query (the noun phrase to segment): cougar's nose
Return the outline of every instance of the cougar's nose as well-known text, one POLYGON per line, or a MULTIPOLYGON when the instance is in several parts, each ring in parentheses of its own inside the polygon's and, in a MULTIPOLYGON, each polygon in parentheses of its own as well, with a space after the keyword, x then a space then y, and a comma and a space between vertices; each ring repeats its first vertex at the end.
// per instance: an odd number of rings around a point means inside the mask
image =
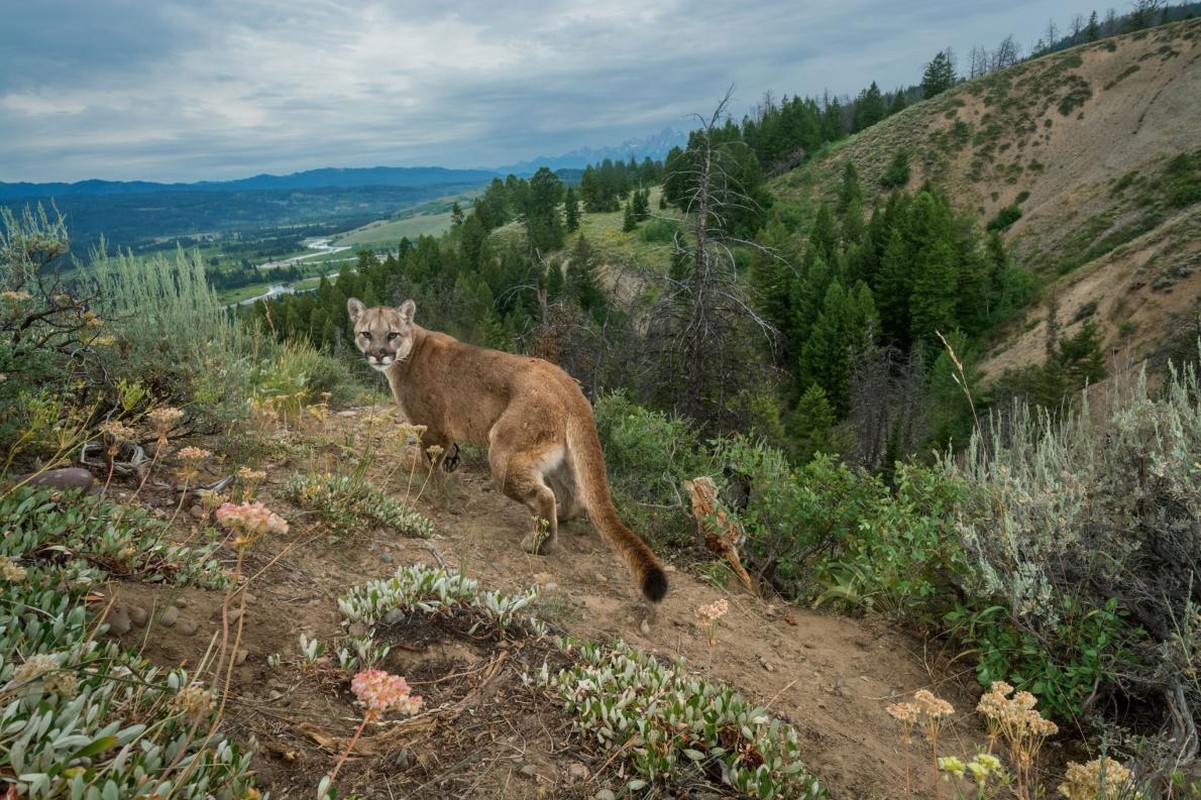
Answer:
POLYGON ((387 354, 385 349, 381 347, 376 350, 374 354, 377 359, 382 360, 387 354))

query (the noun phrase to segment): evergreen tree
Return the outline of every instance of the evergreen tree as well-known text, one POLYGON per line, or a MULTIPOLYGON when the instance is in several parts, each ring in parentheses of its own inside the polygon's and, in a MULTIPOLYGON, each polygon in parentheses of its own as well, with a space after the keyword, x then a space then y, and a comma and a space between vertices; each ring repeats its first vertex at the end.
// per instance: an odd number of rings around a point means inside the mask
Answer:
POLYGON ((574 187, 569 187, 566 191, 564 202, 564 221, 567 232, 572 233, 578 230, 580 222, 580 209, 579 200, 575 192, 574 187))
POLYGON ((830 453, 833 442, 833 431, 837 417, 824 389, 815 382, 807 388, 789 417, 786 426, 787 432, 791 440, 790 452, 795 463, 801 464, 806 463, 817 453, 830 453))
POLYGON ((877 84, 874 80, 868 88, 863 90, 857 98, 854 105, 853 120, 853 132, 859 132, 884 119, 887 115, 887 108, 877 84))
POLYGON ((625 203, 623 211, 623 223, 622 228, 623 232, 630 232, 636 229, 637 225, 637 218, 632 201, 625 203))
POLYGON ((921 87, 924 98, 929 99, 948 90, 956 84, 956 73, 954 57, 951 48, 945 50, 940 52, 926 65, 921 82, 921 87))
POLYGON ((798 371, 803 385, 816 384, 823 389, 832 407, 843 415, 849 407, 851 378, 854 360, 865 350, 873 346, 878 323, 875 307, 870 290, 861 282, 848 292, 837 280, 829 285, 822 309, 803 347, 798 371))

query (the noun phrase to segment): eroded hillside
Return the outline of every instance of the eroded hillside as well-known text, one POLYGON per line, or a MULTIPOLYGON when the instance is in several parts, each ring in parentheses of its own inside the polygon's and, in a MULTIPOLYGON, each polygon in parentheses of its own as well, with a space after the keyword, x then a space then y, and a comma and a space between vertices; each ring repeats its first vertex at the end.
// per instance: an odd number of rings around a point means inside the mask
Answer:
MULTIPOLYGON (((1099 322, 1107 345, 1132 360, 1153 358, 1176 346, 1196 315, 1196 298, 1201 288, 1201 147, 1201 20, 1191 20, 1074 48, 969 81, 954 90, 906 109, 778 180, 776 189, 783 198, 804 202, 833 196, 845 162, 854 161, 869 194, 884 192, 879 179, 901 150, 909 155, 910 189, 930 178, 946 188, 960 207, 975 210, 983 226, 1004 212, 1017 219, 1004 230, 1016 262, 1049 284, 1044 297, 1054 297, 1064 335, 1089 318, 1099 322)), ((1034 309, 996 345, 983 366, 990 374, 1041 359, 1045 337, 1046 304, 1034 309)))

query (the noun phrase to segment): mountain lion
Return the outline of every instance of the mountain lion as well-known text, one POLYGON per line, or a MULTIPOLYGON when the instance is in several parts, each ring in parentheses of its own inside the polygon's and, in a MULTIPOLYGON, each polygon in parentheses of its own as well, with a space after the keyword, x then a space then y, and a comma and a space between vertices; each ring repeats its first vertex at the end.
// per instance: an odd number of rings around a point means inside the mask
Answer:
POLYGON ((610 548, 623 560, 647 599, 656 603, 665 596, 668 586, 665 572, 651 549, 619 519, 611 499, 602 452, 590 405, 574 379, 552 363, 461 343, 451 336, 414 325, 415 303, 407 299, 399 308, 369 307, 352 297, 347 304, 357 345, 371 367, 385 374, 397 403, 410 423, 427 426, 422 444, 442 448, 443 459, 457 454, 456 440, 487 447, 492 478, 508 497, 526 505, 535 516, 535 529, 521 543, 528 552, 546 552, 556 546, 558 522, 586 512, 610 548))

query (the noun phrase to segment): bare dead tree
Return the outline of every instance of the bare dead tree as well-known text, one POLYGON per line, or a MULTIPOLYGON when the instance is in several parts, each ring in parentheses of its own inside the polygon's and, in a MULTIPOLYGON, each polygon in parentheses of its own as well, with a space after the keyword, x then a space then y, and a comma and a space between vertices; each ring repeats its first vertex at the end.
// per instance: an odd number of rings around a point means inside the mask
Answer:
POLYGON ((990 66, 992 71, 1000 70, 1015 65, 1021 58, 1021 48, 1016 42, 1012 34, 1005 37, 993 52, 990 66))
POLYGON ((1043 37, 1045 42, 1046 50, 1050 51, 1054 49, 1056 43, 1060 37, 1060 33, 1058 27, 1053 19, 1048 19, 1047 27, 1043 37))
POLYGON ((970 64, 969 71, 969 78, 976 78, 987 74, 990 70, 990 61, 988 51, 980 45, 976 45, 971 49, 969 57, 970 64))
POLYGON ((764 348, 754 346, 756 333, 770 345, 777 335, 771 324, 754 310, 737 277, 733 247, 762 247, 734 234, 729 220, 738 213, 763 212, 736 174, 738 159, 755 158, 740 140, 721 142, 718 135, 730 102, 731 88, 708 118, 697 116, 700 126, 679 163, 676 178, 687 187, 682 205, 690 221, 689 235, 676 234, 673 245, 674 266, 655 316, 660 320, 658 344, 669 373, 658 389, 671 393, 676 411, 725 431, 743 422, 733 401, 744 390, 755 391, 767 372, 758 355, 764 348))

